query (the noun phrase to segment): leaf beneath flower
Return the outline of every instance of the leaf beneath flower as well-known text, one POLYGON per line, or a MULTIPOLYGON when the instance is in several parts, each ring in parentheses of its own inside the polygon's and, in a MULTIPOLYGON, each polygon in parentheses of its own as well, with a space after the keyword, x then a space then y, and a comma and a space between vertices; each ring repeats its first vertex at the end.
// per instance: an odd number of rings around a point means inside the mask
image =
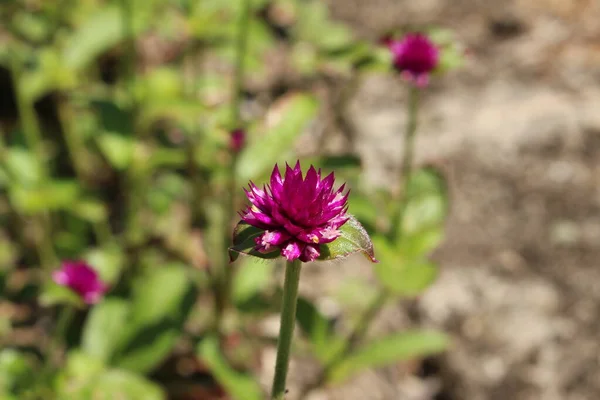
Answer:
POLYGON ((234 261, 242 254, 250 255, 264 259, 272 259, 278 257, 280 253, 279 249, 274 248, 274 251, 267 253, 262 253, 255 250, 256 243, 254 239, 264 233, 264 229, 260 229, 243 222, 239 222, 235 228, 233 234, 233 246, 229 247, 229 252, 230 262, 234 261))
POLYGON ((354 216, 350 216, 350 218, 340 229, 342 235, 334 241, 330 243, 321 245, 320 248, 321 254, 318 260, 330 260, 343 258, 355 253, 360 252, 364 254, 371 262, 378 262, 375 258, 373 246, 371 239, 366 231, 354 216))

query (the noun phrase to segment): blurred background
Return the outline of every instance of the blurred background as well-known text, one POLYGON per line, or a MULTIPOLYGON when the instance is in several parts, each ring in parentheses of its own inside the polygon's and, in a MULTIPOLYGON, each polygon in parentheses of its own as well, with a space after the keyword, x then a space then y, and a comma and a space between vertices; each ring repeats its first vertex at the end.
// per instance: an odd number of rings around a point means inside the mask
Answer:
MULTIPOLYGON (((382 204, 391 199, 378 193, 398 191, 398 171, 402 162, 407 85, 389 68, 389 55, 378 39, 391 32, 425 29, 456 51, 444 59, 446 73, 433 76, 423 93, 416 141, 415 164, 434 168, 445 180, 449 207, 444 238, 429 256, 440 267, 434 282, 417 296, 406 296, 386 303, 369 330, 370 337, 416 328, 446 332, 451 342, 443 353, 419 354, 413 360, 365 368, 342 382, 320 386, 301 398, 317 400, 594 400, 600 398, 600 2, 598 0, 252 0, 246 14, 243 1, 191 0, 5 0, 0 3, 0 399, 261 399, 260 388, 269 388, 277 329, 276 307, 281 271, 274 265, 245 259, 229 288, 218 276, 226 268, 230 211, 243 205, 241 188, 251 179, 263 183, 275 163, 300 159, 337 172, 338 179, 349 181, 356 197, 350 208, 370 231, 377 231, 382 204), (87 307, 50 280, 62 259, 86 259, 112 288, 103 303, 87 307), (240 154, 232 149, 228 133, 244 127, 248 142, 240 154), (35 389, 46 377, 40 371, 56 370, 49 375, 54 394, 35 389), (65 325, 60 323, 66 310, 75 309, 65 325), (371 192, 383 203, 368 203, 371 192)), ((304 268, 300 290, 306 300, 304 312, 345 328, 379 288, 372 266, 359 256, 343 262, 310 264, 304 268)), ((300 351, 290 370, 290 399, 311 384, 319 364, 300 351)))

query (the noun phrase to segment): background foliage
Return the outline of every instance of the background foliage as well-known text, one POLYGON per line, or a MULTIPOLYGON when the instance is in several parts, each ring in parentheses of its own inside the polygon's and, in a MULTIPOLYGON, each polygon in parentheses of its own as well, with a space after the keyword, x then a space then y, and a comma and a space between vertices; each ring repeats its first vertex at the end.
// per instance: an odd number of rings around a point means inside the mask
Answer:
MULTIPOLYGON (((244 1, 93 0, 5 1, 1 7, 0 54, 0 289, 4 311, 0 313, 0 397, 8 399, 112 399, 217 398, 224 393, 234 399, 252 400, 266 398, 258 381, 260 352, 275 339, 257 329, 264 318, 279 311, 279 271, 276 262, 262 263, 246 257, 229 266, 227 250, 237 211, 243 204, 241 187, 249 180, 264 182, 275 163, 296 162, 295 146, 301 134, 310 135, 311 125, 327 109, 317 89, 331 80, 344 79, 351 83, 367 73, 389 73, 387 50, 355 38, 348 27, 329 19, 327 7, 319 1, 253 0, 246 11, 244 1), (51 282, 50 275, 66 259, 86 259, 112 288, 103 302, 88 308, 70 291, 51 282), (248 145, 237 155, 229 149, 229 131, 240 126, 248 132, 248 145), (281 73, 273 77, 272 61, 279 59, 281 73)), ((391 231, 399 194, 369 189, 362 175, 361 160, 353 154, 311 154, 302 160, 335 173, 353 189, 349 208, 372 235, 378 260, 375 285, 366 282, 354 289, 372 295, 374 303, 364 309, 349 308, 344 315, 358 326, 354 331, 326 317, 310 299, 301 297, 298 314, 302 345, 323 368, 315 386, 342 381, 361 369, 382 366, 444 350, 448 340, 442 333, 414 331, 368 340, 363 339, 371 317, 388 300, 418 294, 436 278, 436 268, 426 257, 441 239, 448 206, 443 178, 432 169, 420 170, 408 179, 406 216, 399 229, 401 240, 391 231)), ((431 33, 445 49, 441 71, 460 62, 447 32, 435 30, 431 33)))

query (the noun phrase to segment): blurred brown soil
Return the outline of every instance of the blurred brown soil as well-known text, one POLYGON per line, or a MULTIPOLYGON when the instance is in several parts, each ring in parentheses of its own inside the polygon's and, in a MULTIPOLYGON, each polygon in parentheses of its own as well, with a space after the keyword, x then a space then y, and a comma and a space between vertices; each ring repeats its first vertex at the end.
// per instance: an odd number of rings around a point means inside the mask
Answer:
MULTIPOLYGON (((417 146, 417 163, 434 163, 444 170, 450 182, 452 211, 447 226, 447 240, 433 256, 442 265, 439 281, 417 300, 390 305, 382 314, 372 330, 389 331, 415 325, 443 329, 451 334, 455 343, 447 354, 426 361, 418 374, 408 373, 406 367, 365 372, 345 385, 313 393, 310 399, 349 400, 403 399, 416 400, 590 400, 600 399, 600 322, 600 170, 600 1, 514 0, 495 2, 468 0, 447 1, 329 0, 333 16, 350 24, 358 36, 373 40, 390 29, 432 24, 453 29, 469 51, 469 61, 463 69, 435 80, 425 97, 417 146)), ((343 114, 353 132, 352 145, 363 158, 373 185, 389 185, 400 163, 404 118, 404 85, 388 75, 365 75, 343 114)), ((314 266, 307 275, 305 294, 334 293, 338 286, 339 266, 314 266)), ((370 267, 358 259, 343 269, 347 277, 371 279, 370 267)), ((328 131, 332 143, 346 143, 339 131, 328 131)), ((297 361, 298 371, 302 371, 302 360, 297 361)))

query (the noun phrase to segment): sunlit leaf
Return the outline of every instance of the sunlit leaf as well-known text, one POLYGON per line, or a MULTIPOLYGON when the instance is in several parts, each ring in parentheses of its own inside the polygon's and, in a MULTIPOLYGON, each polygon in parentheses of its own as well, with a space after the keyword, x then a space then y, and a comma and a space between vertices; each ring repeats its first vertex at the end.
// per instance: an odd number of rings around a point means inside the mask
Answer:
POLYGON ((417 331, 396 334, 382 338, 379 338, 357 349, 333 370, 329 378, 333 381, 341 381, 348 378, 355 373, 368 368, 375 368, 434 354, 444 351, 449 344, 449 340, 446 335, 437 332, 417 331))
POLYGON ((22 185, 30 185, 40 182, 43 176, 42 168, 40 162, 33 153, 21 148, 12 148, 4 152, 4 163, 7 173, 13 180, 22 185))
POLYGON ((371 262, 377 262, 374 252, 373 244, 368 234, 357 220, 352 215, 349 220, 340 228, 342 235, 331 243, 320 245, 321 254, 318 260, 330 260, 343 258, 355 253, 359 252, 366 256, 371 262))
POLYGON ((9 196, 13 207, 23 213, 28 214, 34 214, 46 211, 64 209, 68 209, 76 200, 79 195, 80 191, 79 185, 73 181, 52 181, 39 185, 34 188, 27 188, 19 186, 14 186, 10 188, 9 196))
POLYGON ((215 378, 226 390, 233 400, 261 400, 265 398, 258 382, 250 376, 234 369, 227 363, 220 351, 219 343, 217 338, 210 336, 204 338, 197 347, 197 354, 208 367, 215 378))
POLYGON ((113 167, 120 170, 126 169, 130 164, 133 158, 133 155, 135 143, 131 137, 125 136, 115 133, 105 132, 96 138, 99 147, 102 153, 113 167))
POLYGON ((71 306, 79 307, 83 306, 83 302, 79 295, 67 287, 59 285, 53 282, 49 282, 43 289, 39 299, 40 303, 45 306, 48 307, 59 304, 63 304, 71 306))
POLYGON ((385 238, 381 236, 375 236, 373 240, 378 251, 378 255, 380 263, 374 266, 376 275, 383 286, 392 293, 397 295, 410 296, 417 295, 430 285, 437 278, 438 268, 433 263, 427 260, 427 253, 417 253, 412 256, 408 255, 408 251, 403 252, 401 248, 396 248, 385 238))
POLYGON ((76 351, 69 354, 66 365, 61 371, 56 383, 57 398, 64 399, 84 399, 111 400, 116 398, 131 400, 166 400, 166 396, 158 385, 146 379, 142 376, 123 369, 107 368, 99 359, 81 351, 76 351))
POLYGON ((81 347, 84 352, 107 364, 117 349, 123 328, 128 322, 129 311, 129 306, 126 301, 117 299, 107 299, 93 307, 86 320, 82 335, 82 342, 81 347))
POLYGON ((300 328, 316 348, 317 349, 325 344, 333 331, 333 325, 332 321, 322 314, 314 304, 309 300, 303 297, 299 297, 297 303, 296 320, 300 328))
POLYGON ((90 222, 95 223, 103 221, 107 219, 107 210, 105 204, 100 201, 91 198, 89 199, 82 199, 73 205, 72 212, 76 215, 85 220, 90 222))
POLYGON ((11 393, 16 394, 32 385, 35 377, 32 360, 24 354, 14 349, 7 348, 0 350, 0 396, 7 396, 11 393))
POLYGON ((259 135, 253 135, 247 148, 241 153, 237 168, 237 174, 241 182, 253 179, 272 169, 277 162, 286 160, 286 156, 292 153, 296 140, 316 114, 318 107, 318 102, 313 96, 296 94, 287 97, 274 105, 270 112, 271 120, 265 132, 259 135))
POLYGON ((100 248, 93 248, 85 253, 85 258, 91 266, 92 264, 102 280, 110 284, 116 284, 122 270, 125 266, 125 255, 122 249, 116 245, 100 248))
POLYGON ((150 371, 166 358, 172 350, 181 332, 186 317, 194 304, 195 296, 191 281, 184 267, 173 265, 167 265, 147 272, 135 280, 129 321, 125 328, 124 338, 118 355, 115 361, 115 365, 134 371, 146 373, 150 371))
MULTIPOLYGON (((247 257, 237 271, 233 286, 232 295, 236 304, 243 304, 256 295, 263 291, 272 280, 273 272, 275 265, 252 257, 247 257)), ((230 266, 226 268, 234 268, 230 266)))

